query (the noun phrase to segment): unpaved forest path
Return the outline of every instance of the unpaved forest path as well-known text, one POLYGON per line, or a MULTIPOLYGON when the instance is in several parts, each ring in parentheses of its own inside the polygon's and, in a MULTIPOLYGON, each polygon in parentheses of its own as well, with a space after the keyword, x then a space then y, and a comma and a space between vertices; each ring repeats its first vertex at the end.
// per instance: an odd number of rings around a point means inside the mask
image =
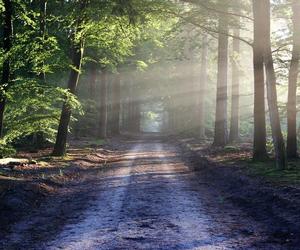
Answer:
POLYGON ((268 230, 261 224, 254 222, 241 211, 225 201, 212 184, 204 181, 182 158, 180 149, 171 143, 158 140, 137 140, 125 145, 121 144, 119 150, 123 151, 123 160, 119 163, 115 163, 103 170, 86 174, 85 180, 68 188, 64 196, 59 199, 46 203, 37 211, 28 218, 15 226, 12 234, 2 241, 2 249, 149 249, 287 249, 268 241, 268 230))

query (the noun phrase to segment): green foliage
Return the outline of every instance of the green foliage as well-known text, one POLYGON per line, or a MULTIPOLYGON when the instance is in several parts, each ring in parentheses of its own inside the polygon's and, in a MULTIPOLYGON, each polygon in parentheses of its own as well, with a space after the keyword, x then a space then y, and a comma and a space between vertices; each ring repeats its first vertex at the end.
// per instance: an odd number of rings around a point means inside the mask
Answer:
POLYGON ((7 94, 8 101, 5 116, 6 120, 5 121, 5 135, 2 141, 2 145, 9 145, 20 139, 38 132, 42 132, 45 137, 48 141, 53 142, 55 137, 60 115, 62 102, 67 99, 69 105, 74 109, 81 111, 81 106, 76 97, 64 89, 45 84, 41 84, 37 81, 30 79, 22 79, 20 78, 14 81, 14 85, 10 88, 7 94))
POLYGON ((9 145, 2 140, 0 140, 0 158, 10 157, 11 156, 15 155, 16 151, 11 145, 9 145))

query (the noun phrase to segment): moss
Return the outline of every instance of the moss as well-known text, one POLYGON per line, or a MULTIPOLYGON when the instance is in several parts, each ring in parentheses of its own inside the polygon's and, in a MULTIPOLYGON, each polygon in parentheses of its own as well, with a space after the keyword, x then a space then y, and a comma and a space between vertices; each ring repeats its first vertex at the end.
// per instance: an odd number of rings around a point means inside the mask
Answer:
POLYGON ((105 142, 105 140, 103 139, 98 139, 90 141, 90 145, 96 146, 100 146, 104 144, 105 142))
POLYGON ((300 182, 300 161, 296 162, 293 162, 289 163, 287 169, 283 170, 276 168, 274 162, 270 161, 265 161, 267 162, 255 162, 249 163, 248 161, 250 173, 257 175, 262 176, 272 181, 283 183, 299 184, 300 182))

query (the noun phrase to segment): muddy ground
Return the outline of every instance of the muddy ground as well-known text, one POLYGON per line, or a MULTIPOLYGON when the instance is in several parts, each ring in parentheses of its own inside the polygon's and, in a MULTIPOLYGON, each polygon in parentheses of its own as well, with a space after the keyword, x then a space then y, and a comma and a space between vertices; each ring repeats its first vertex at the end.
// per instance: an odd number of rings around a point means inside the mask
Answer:
POLYGON ((0 249, 6 249, 299 249, 300 229, 300 192, 296 186, 276 186, 262 179, 249 177, 242 167, 221 164, 210 157, 204 149, 184 140, 166 140, 166 138, 117 138, 104 147, 95 145, 89 149, 85 145, 74 148, 66 159, 51 159, 42 167, 37 164, 28 165, 2 172, 0 183, 3 188, 0 211, 1 226, 0 249), (9 181, 10 188, 6 189, 9 181))

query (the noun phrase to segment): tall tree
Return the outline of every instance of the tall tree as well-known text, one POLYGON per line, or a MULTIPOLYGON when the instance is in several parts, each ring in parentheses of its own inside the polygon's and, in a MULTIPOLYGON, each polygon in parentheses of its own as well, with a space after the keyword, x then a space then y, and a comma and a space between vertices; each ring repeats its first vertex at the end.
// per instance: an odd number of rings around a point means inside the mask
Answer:
POLYGON ((263 44, 264 44, 262 24, 265 13, 263 8, 263 1, 259 0, 253 0, 254 27, 253 55, 254 75, 254 130, 253 153, 253 160, 264 160, 268 158, 266 147, 266 133, 265 102, 265 79, 264 75, 263 44))
MULTIPOLYGON (((43 44, 46 37, 46 26, 47 8, 47 0, 40 0, 40 34, 43 44)), ((44 82, 46 81, 46 76, 44 66, 44 61, 42 61, 42 66, 41 64, 42 69, 40 75, 41 80, 44 82)))
MULTIPOLYGON (((233 50, 233 54, 231 58, 232 72, 232 80, 231 101, 231 115, 230 126, 229 141, 231 142, 240 140, 239 139, 239 103, 240 89, 239 68, 240 44, 239 40, 233 38, 233 45, 232 43, 233 50)), ((239 27, 234 29, 234 36, 239 37, 240 35, 240 31, 239 27)), ((237 18, 238 22, 238 26, 240 23, 240 18, 237 18)))
POLYGON ((270 0, 259 0, 263 3, 262 8, 264 12, 263 21, 261 24, 263 27, 264 47, 264 51, 263 56, 266 69, 266 77, 267 93, 267 97, 269 109, 270 121, 272 132, 273 143, 275 152, 276 162, 276 166, 281 169, 285 168, 287 164, 286 157, 285 145, 281 129, 280 119, 279 114, 277 101, 276 78, 273 60, 272 56, 271 39, 270 24, 271 26, 271 16, 270 12, 271 8, 270 4, 270 0))
POLYGON ((89 78, 90 76, 89 83, 89 96, 91 100, 95 100, 96 91, 97 75, 97 64, 94 62, 92 62, 90 66, 89 73, 90 73, 89 78))
POLYGON ((205 138, 205 96, 207 84, 207 76, 208 72, 207 67, 208 47, 208 39, 207 34, 203 34, 202 42, 201 59, 200 80, 199 104, 199 138, 201 139, 205 138))
POLYGON ((136 98, 133 102, 133 132, 137 132, 136 133, 140 132, 140 119, 141 121, 140 101, 137 99, 136 98))
MULTIPOLYGON (((71 57, 72 65, 70 72, 68 83, 68 89, 71 94, 75 94, 77 87, 79 79, 81 68, 84 49, 84 44, 83 27, 85 20, 85 12, 87 5, 88 1, 85 0, 79 3, 79 8, 78 15, 75 26, 72 31, 71 38, 71 44, 70 53, 71 57)), ((66 99, 62 108, 62 110, 56 140, 53 152, 53 155, 57 156, 61 156, 65 154, 68 131, 71 115, 71 109, 70 105, 66 99)))
POLYGON ((120 132, 120 113, 121 97, 120 93, 121 89, 121 77, 120 73, 116 73, 114 79, 112 89, 113 100, 112 103, 112 114, 111 131, 112 135, 118 135, 120 132))
POLYGON ((4 6, 3 21, 3 50, 5 54, 5 58, 2 67, 2 73, 0 91, 0 137, 4 136, 3 135, 3 130, 4 114, 6 103, 6 92, 10 83, 11 72, 10 59, 11 57, 10 52, 12 45, 12 38, 13 28, 12 24, 13 8, 13 4, 11 0, 4 0, 3 2, 4 6))
POLYGON ((300 4, 298 0, 293 0, 292 4, 293 16, 293 46, 292 57, 290 65, 289 76, 288 94, 287 113, 287 122, 288 126, 287 133, 287 158, 298 158, 297 147, 297 118, 296 120, 297 114, 297 82, 299 70, 300 48, 300 25, 299 27, 300 19, 300 4))
POLYGON ((108 115, 107 111, 108 107, 107 102, 107 71, 104 67, 101 71, 100 86, 100 113, 99 118, 98 137, 101 138, 106 138, 107 136, 107 131, 108 115))
MULTIPOLYGON (((227 119, 227 86, 228 64, 228 16, 223 14, 219 14, 218 27, 219 31, 218 40, 218 65, 217 88, 216 106, 215 123, 215 132, 213 145, 218 146, 225 146, 228 142, 227 119)), ((228 6, 225 11, 225 13, 228 9, 228 6)))
MULTIPOLYGON (((44 50, 45 45, 44 45, 46 37, 46 28, 47 8, 47 0, 40 0, 39 6, 39 10, 40 18, 39 16, 40 30, 40 37, 42 46, 42 50, 44 50)), ((36 146, 36 148, 40 148, 43 146, 44 138, 44 134, 41 132, 39 132, 34 135, 34 143, 36 146)), ((40 80, 44 83, 46 82, 45 63, 44 59, 42 59, 40 67, 41 67, 41 69, 39 75, 40 80)))

